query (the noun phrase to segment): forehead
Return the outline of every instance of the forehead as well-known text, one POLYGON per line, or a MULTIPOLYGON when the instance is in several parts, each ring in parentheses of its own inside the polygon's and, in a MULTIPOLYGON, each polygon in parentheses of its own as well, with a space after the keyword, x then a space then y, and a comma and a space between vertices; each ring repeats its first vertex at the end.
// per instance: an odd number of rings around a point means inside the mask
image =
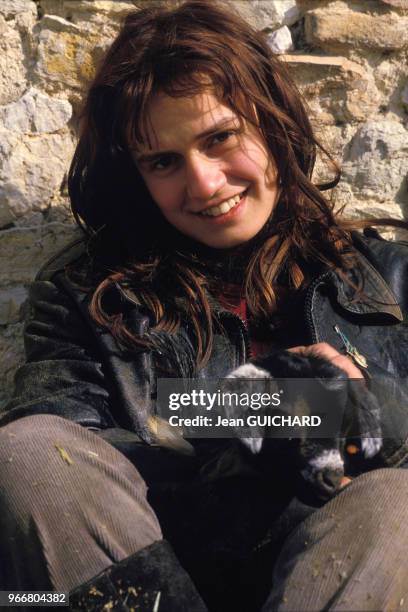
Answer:
POLYGON ((213 93, 205 92, 188 97, 172 97, 160 91, 150 103, 147 109, 147 120, 145 124, 144 145, 140 146, 140 150, 170 150, 178 143, 186 143, 195 139, 219 124, 237 119, 236 113, 217 98, 213 93))

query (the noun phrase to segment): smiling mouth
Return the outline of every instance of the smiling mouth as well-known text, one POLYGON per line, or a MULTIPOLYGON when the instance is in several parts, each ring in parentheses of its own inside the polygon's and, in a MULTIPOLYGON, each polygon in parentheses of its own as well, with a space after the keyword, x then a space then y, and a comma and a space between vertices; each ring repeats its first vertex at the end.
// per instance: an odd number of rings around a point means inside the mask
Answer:
POLYGON ((245 191, 227 200, 216 206, 211 207, 197 214, 201 215, 215 217, 225 214, 238 205, 241 200, 244 196, 248 190, 245 191))

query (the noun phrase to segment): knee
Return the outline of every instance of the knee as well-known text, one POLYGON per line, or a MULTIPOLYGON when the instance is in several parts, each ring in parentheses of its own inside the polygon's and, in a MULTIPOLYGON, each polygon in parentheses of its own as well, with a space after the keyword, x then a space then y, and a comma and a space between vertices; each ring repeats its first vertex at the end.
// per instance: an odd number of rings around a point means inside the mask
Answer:
POLYGON ((71 423, 65 419, 55 415, 44 415, 40 414, 21 418, 13 422, 8 424, 0 429, 0 463, 11 463, 19 460, 19 458, 29 455, 33 452, 39 455, 48 441, 63 439, 66 431, 71 423))
POLYGON ((408 494, 408 470, 396 468, 384 468, 371 471, 361 475, 353 481, 353 485, 364 497, 367 502, 372 503, 380 498, 389 499, 396 497, 402 496, 406 498, 408 494))
POLYGON ((121 482, 123 487, 127 486, 141 495, 146 495, 146 486, 139 472, 119 451, 96 435, 76 423, 55 415, 42 414, 22 418, 0 429, 0 488, 10 494, 13 490, 23 489, 30 490, 34 483, 41 482, 43 486, 62 486, 71 484, 72 491, 89 489, 89 479, 94 480, 94 487, 105 488, 107 479, 121 482))
POLYGON ((64 441, 64 432, 69 422, 63 418, 53 415, 35 415, 22 418, 5 426, 0 429, 0 464, 3 468, 0 472, 0 482, 4 486, 5 480, 10 487, 15 478, 20 484, 25 477, 32 478, 36 473, 40 473, 53 460, 49 449, 54 447, 58 440, 64 441))

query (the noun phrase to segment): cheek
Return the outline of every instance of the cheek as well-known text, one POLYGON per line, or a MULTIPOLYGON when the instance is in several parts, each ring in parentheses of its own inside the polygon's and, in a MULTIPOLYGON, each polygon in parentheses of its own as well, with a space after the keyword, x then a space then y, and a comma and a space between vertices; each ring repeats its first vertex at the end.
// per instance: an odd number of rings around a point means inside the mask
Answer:
POLYGON ((257 167, 253 159, 249 157, 246 153, 237 153, 229 159, 226 160, 225 169, 224 171, 228 181, 233 183, 235 179, 253 182, 258 179, 259 172, 257 171, 257 167))
POLYGON ((177 181, 169 179, 144 178, 146 186, 152 198, 164 215, 170 213, 178 208, 181 202, 181 196, 180 187, 177 181))
POLYGON ((234 159, 233 166, 236 173, 245 178, 265 184, 270 164, 268 158, 263 149, 256 145, 252 144, 246 148, 246 150, 236 154, 234 159))

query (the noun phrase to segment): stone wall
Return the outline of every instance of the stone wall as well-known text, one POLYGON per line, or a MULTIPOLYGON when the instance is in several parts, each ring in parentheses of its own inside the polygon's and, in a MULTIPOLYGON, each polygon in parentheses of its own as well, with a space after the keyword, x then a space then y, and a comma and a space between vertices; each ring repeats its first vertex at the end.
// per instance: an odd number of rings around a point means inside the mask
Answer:
MULTIPOLYGON (((166 2, 161 0, 1 0, 0 9, 0 407, 11 393, 13 372, 23 357, 21 331, 27 288, 36 271, 47 258, 77 233, 70 217, 66 191, 66 172, 75 144, 75 128, 82 96, 100 58, 117 31, 121 20, 128 10, 166 2)), ((343 166, 344 178, 337 191, 338 205, 347 204, 349 214, 406 217, 408 206, 407 175, 408 65, 408 0, 223 0, 267 34, 270 45, 288 64, 308 103, 319 135, 343 166)))

